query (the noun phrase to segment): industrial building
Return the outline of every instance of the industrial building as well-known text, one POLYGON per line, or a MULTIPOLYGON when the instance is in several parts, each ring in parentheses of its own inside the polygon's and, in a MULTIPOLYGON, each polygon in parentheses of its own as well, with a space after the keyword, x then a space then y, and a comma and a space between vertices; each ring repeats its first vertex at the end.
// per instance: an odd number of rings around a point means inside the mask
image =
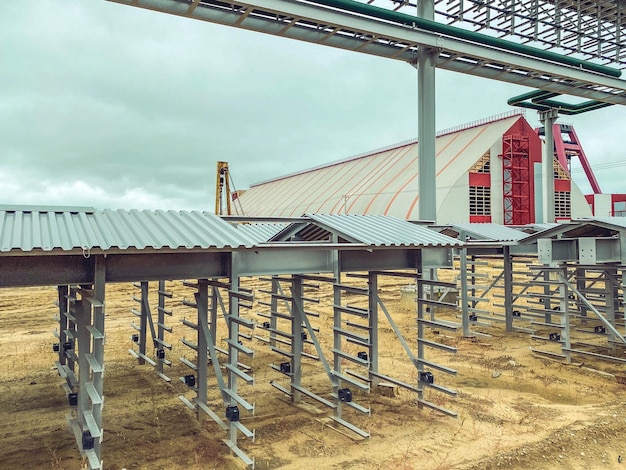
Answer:
MULTIPOLYGON (((438 133, 436 141, 437 223, 489 222, 510 225, 524 225, 541 221, 541 187, 542 129, 534 129, 520 112, 514 112, 476 122, 438 133)), ((418 220, 418 142, 412 140, 333 163, 255 184, 238 199, 248 216, 299 216, 306 213, 390 215, 407 220, 418 220)), ((572 158, 579 159, 594 191, 600 194, 600 189, 572 126, 556 123, 554 168, 555 220, 560 221, 592 216, 593 202, 602 207, 602 216, 615 215, 614 203, 625 200, 617 195, 594 194, 586 197, 570 176, 569 163, 572 158)))

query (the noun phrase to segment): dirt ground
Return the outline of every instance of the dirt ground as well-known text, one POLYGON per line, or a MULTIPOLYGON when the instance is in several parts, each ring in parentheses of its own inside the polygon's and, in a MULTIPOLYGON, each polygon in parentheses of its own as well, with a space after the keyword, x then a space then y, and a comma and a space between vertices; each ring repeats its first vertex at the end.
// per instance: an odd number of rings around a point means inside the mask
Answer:
MULTIPOLYGON (((254 417, 242 411, 241 422, 257 432, 254 443, 241 437, 240 447, 256 459, 257 469, 496 469, 593 469, 626 468, 626 396, 626 386, 618 382, 613 374, 624 374, 624 366, 578 356, 571 365, 533 355, 529 348, 545 346, 522 333, 507 334, 496 324, 485 330, 493 337, 469 339, 440 331, 437 340, 459 348, 455 356, 429 349, 428 358, 459 370, 456 377, 437 374, 437 382, 460 392, 456 398, 428 391, 426 399, 458 413, 457 419, 417 406, 415 394, 403 389, 395 396, 355 393, 355 401, 371 409, 371 416, 348 412, 345 419, 372 433, 367 441, 327 427, 323 418, 330 413, 321 404, 305 400, 310 407, 291 406, 287 397, 269 384, 271 379, 287 385, 286 379, 268 366, 282 359, 258 338, 246 343, 256 351, 256 357, 248 361, 255 375, 255 386, 241 385, 239 394, 257 406, 254 417)), ((210 420, 199 422, 177 397, 193 395, 178 378, 189 372, 178 358, 194 359, 178 339, 195 333, 179 323, 183 317, 192 318, 192 311, 179 304, 192 293, 178 282, 168 284, 175 296, 169 304, 175 314, 167 320, 173 326, 171 358, 174 366, 165 373, 173 379, 171 384, 159 379, 150 365, 140 365, 129 355, 133 303, 130 297, 138 291, 131 285, 108 285, 106 295, 107 327, 103 457, 106 469, 238 469, 243 467, 222 442, 226 435, 210 420)), ((56 289, 49 288, 0 289, 0 469, 85 469, 66 421, 69 410, 52 351, 56 289)), ((409 383, 416 383, 416 373, 389 325, 380 315, 380 371, 409 383)), ((379 286, 380 294, 406 339, 413 345, 416 334, 415 314, 400 299, 400 283, 390 278, 379 286)), ((303 383, 327 399, 332 388, 319 362, 304 360, 303 383)), ((328 347, 331 340, 332 294, 323 290, 318 293, 320 341, 328 347)), ((218 413, 223 414, 211 368, 209 375, 209 402, 218 413)), ((256 306, 247 316, 260 322, 256 306)))

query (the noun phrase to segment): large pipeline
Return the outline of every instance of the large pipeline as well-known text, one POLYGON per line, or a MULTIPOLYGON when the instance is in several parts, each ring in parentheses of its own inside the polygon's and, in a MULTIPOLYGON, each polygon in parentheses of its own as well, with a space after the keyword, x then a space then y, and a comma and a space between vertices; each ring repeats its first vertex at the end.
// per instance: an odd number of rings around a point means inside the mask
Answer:
POLYGON ((560 114, 571 115, 575 115, 613 105, 609 103, 591 100, 576 104, 553 100, 553 99, 561 94, 540 90, 536 90, 510 98, 506 103, 512 106, 522 107, 539 111, 546 111, 550 109, 558 109, 560 114))
POLYGON ((621 77, 621 70, 551 52, 482 34, 439 23, 403 13, 350 0, 306 0, 309 2, 385 20, 397 24, 416 27, 424 30, 497 48, 578 68, 613 77, 621 77))

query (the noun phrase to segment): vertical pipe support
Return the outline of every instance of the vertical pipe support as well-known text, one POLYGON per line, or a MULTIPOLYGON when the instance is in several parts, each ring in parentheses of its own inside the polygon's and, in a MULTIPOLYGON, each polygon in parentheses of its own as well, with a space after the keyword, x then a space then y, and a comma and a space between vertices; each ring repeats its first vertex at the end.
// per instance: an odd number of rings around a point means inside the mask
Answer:
POLYGON ((545 140, 542 155, 542 193, 543 215, 543 223, 555 223, 554 194, 554 144, 553 127, 558 117, 558 110, 552 108, 546 111, 539 112, 539 118, 545 130, 545 140))
MULTIPOLYGON (((436 152, 435 148, 436 136, 435 70, 434 61, 436 53, 431 49, 419 47, 417 60, 418 84, 418 196, 419 220, 427 220, 436 221, 437 214, 436 189, 436 152)), ((434 0, 417 0, 417 16, 429 20, 434 20, 434 0)))

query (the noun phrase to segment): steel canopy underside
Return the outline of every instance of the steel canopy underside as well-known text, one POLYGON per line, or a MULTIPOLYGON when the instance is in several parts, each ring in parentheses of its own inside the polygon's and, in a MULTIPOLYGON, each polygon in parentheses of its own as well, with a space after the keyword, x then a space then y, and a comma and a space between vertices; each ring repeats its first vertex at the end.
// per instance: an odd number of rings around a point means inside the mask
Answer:
POLYGON ((195 0, 191 3, 185 0, 106 0, 113 2, 205 21, 367 54, 404 61, 414 65, 419 47, 426 47, 437 52, 435 64, 438 68, 476 76, 607 103, 626 105, 626 80, 619 79, 500 49, 434 33, 296 1, 282 0, 257 0, 234 3, 211 0, 195 0))

